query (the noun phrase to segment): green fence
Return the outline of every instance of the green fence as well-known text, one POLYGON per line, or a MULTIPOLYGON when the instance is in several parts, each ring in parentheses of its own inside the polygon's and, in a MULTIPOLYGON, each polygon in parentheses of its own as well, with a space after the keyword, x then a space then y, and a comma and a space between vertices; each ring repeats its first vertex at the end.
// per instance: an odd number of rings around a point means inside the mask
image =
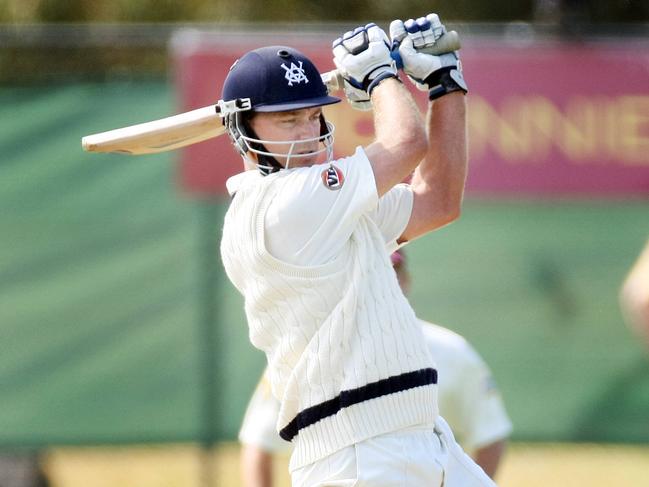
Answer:
MULTIPOLYGON (((217 242, 225 201, 195 202, 179 194, 174 182, 175 154, 138 157, 84 154, 79 139, 86 134, 175 113, 173 90, 165 82, 127 82, 0 89, 0 421, 0 446, 28 446, 58 443, 83 444, 234 439, 246 402, 263 364, 263 356, 248 343, 240 298, 224 279, 218 260, 217 242)), ((554 201, 486 200, 468 197, 461 221, 411 244, 408 250, 413 279, 412 303, 421 317, 463 332, 493 367, 515 426, 515 439, 535 440, 649 441, 649 359, 622 322, 616 299, 618 285, 646 239, 649 226, 649 201, 554 201)))

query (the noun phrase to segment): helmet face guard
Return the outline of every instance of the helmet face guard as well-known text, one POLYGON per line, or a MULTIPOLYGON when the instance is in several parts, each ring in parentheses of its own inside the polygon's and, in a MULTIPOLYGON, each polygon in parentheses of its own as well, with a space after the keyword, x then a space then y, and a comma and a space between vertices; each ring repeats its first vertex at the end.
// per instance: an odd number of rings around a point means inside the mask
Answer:
POLYGON ((320 115, 320 136, 308 139, 277 141, 262 140, 253 131, 249 122, 255 112, 273 112, 292 111, 338 103, 340 99, 329 95, 318 70, 309 59, 297 50, 283 46, 271 46, 251 51, 234 63, 225 81, 222 96, 225 104, 238 100, 249 100, 245 109, 232 110, 223 114, 226 128, 235 147, 244 158, 257 165, 262 174, 268 174, 289 166, 291 161, 324 153, 329 161, 333 154, 333 137, 334 127, 320 115), (315 141, 322 143, 322 148, 305 154, 296 152, 300 145, 315 141), (272 147, 281 146, 288 146, 287 152, 279 152, 272 147), (278 162, 278 158, 286 161, 284 167, 278 162), (255 160, 251 160, 250 153, 255 154, 255 160))
POLYGON ((261 140, 250 126, 248 113, 227 114, 225 122, 226 127, 236 148, 244 158, 258 167, 261 173, 265 175, 275 172, 283 168, 288 169, 292 161, 324 154, 326 158, 325 162, 329 162, 333 157, 333 147, 335 126, 331 123, 326 121, 324 115, 320 114, 320 134, 316 137, 304 139, 280 140, 261 140), (317 150, 306 153, 296 152, 302 145, 318 141, 319 146, 317 150), (281 148, 273 149, 278 146, 288 146, 287 152, 277 152, 281 148), (256 160, 252 160, 248 154, 252 153, 256 154, 256 160), (278 160, 284 160, 284 166, 280 164, 278 160))

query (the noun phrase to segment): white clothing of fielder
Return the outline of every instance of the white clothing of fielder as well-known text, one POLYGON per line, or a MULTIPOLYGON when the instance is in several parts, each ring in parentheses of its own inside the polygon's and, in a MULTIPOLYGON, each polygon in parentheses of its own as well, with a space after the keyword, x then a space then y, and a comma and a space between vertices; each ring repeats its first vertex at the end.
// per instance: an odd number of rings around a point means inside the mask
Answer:
MULTIPOLYGON (((439 394, 438 398, 440 413, 448 423, 457 441, 470 456, 478 449, 509 437, 512 431, 512 423, 506 411, 502 398, 488 366, 473 347, 461 336, 448 329, 420 320, 426 342, 436 363, 439 374, 439 394)), ((249 402, 239 433, 240 443, 256 446, 272 454, 290 452, 291 444, 281 439, 277 432, 278 401, 272 396, 268 379, 264 372, 249 402)))
MULTIPOLYGON (((389 256, 397 247, 396 241, 406 227, 412 210, 413 196, 408 185, 398 185, 379 199, 370 161, 360 146, 354 155, 325 164, 288 169, 264 176, 252 170, 229 179, 227 188, 233 197, 224 221, 221 255, 228 276, 244 297, 251 343, 266 353, 271 390, 280 402, 278 424, 281 437, 295 444, 289 467, 297 486, 304 467, 318 470, 332 455, 384 435, 407 435, 407 428, 425 426, 429 435, 436 435, 431 426, 437 421, 437 373, 416 317, 399 286, 389 256), (312 233, 306 241, 291 238, 296 228, 313 222, 312 233), (293 241, 289 253, 281 250, 293 241)), ((327 478, 314 479, 310 474, 305 485, 327 485, 327 478)), ((482 480, 471 485, 494 485, 476 464, 482 480)), ((431 478, 407 485, 435 485, 440 483, 431 478)), ((431 450, 427 463, 438 456, 440 461, 449 457, 431 450)))

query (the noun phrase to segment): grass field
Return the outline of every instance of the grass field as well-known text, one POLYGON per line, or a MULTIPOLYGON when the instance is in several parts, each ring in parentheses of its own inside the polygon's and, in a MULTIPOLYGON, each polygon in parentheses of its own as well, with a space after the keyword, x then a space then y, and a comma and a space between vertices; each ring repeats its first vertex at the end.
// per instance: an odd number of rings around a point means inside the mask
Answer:
MULTIPOLYGON (((207 462, 212 461, 212 486, 239 487, 240 483, 238 460, 238 446, 232 442, 219 446, 211 458, 195 446, 183 445, 159 447, 108 448, 65 448, 52 450, 46 457, 45 467, 55 487, 203 487, 207 462)), ((507 453, 497 479, 500 487, 552 487, 556 486, 579 487, 609 487, 613 485, 627 487, 645 487, 649 478, 649 446, 587 444, 531 443, 513 443, 507 453)), ((278 457, 275 464, 276 487, 290 485, 287 470, 287 457, 278 457)))

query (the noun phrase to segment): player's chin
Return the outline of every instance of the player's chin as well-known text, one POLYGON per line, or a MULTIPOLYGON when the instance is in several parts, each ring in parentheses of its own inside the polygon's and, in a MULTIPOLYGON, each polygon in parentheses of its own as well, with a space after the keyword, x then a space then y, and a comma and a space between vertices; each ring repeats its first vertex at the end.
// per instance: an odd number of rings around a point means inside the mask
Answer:
POLYGON ((293 159, 293 163, 291 164, 295 167, 304 167, 311 166, 319 162, 319 155, 314 152, 310 151, 306 152, 298 153, 293 159))

